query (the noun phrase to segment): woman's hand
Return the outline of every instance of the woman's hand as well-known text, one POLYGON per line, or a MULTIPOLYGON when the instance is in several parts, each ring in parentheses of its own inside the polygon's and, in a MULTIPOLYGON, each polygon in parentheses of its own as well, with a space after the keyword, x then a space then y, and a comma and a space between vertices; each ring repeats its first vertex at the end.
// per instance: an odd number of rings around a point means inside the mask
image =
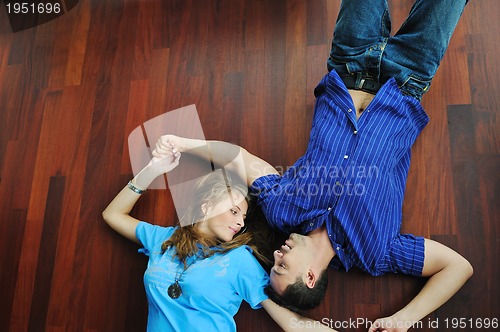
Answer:
POLYGON ((414 322, 409 322, 403 321, 399 319, 395 316, 390 316, 392 317, 388 317, 377 319, 368 330, 370 332, 406 332, 411 327, 414 322))
POLYGON ((153 152, 153 157, 150 161, 146 167, 145 167, 136 175, 132 181, 137 188, 145 190, 157 177, 171 171, 178 166, 181 155, 178 151, 174 152, 158 151, 156 148, 153 152))

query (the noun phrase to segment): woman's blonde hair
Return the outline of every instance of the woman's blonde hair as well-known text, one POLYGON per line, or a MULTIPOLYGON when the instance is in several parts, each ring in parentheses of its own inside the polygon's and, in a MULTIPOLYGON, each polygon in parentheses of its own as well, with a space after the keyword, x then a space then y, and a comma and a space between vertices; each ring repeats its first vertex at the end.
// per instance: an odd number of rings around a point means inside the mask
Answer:
POLYGON ((237 191, 244 197, 248 204, 250 209, 251 202, 250 197, 247 193, 249 189, 242 183, 236 183, 224 172, 217 171, 209 173, 198 181, 193 195, 193 199, 185 214, 180 219, 180 225, 175 231, 171 237, 162 244, 162 251, 164 252, 170 248, 175 248, 175 255, 185 266, 188 257, 198 255, 204 258, 211 256, 216 253, 224 253, 240 246, 247 245, 252 248, 254 255, 260 260, 269 264, 269 260, 263 255, 259 251, 252 231, 241 232, 236 234, 231 241, 223 242, 215 238, 211 238, 207 236, 200 231, 201 222, 205 217, 203 206, 207 209, 214 206, 228 197, 228 195, 234 199, 237 191))

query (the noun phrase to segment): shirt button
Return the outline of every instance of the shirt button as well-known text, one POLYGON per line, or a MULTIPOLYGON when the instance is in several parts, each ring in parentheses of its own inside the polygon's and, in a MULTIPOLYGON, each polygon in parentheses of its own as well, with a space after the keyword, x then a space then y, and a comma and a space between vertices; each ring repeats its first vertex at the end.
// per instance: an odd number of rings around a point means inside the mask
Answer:
POLYGON ((327 210, 329 211, 333 208, 330 207, 328 207, 327 210))
POLYGON ((311 226, 315 225, 311 222, 310 225, 311 226))
POLYGON ((356 130, 353 132, 354 134, 355 135, 359 132, 356 130))
POLYGON ((352 112, 352 109, 348 109, 348 112, 352 112))
POLYGON ((348 155, 344 155, 344 159, 348 159, 348 155))
POLYGON ((340 249, 339 245, 338 247, 337 245, 336 250, 339 251, 340 249))
POLYGON ((366 110, 369 114, 370 110, 369 109, 366 110))

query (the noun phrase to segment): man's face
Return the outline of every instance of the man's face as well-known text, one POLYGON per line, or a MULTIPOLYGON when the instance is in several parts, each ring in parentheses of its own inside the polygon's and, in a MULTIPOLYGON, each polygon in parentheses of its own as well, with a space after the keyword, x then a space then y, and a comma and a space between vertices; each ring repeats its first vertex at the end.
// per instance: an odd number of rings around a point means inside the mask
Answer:
POLYGON ((282 295, 286 288, 297 281, 298 276, 302 278, 306 271, 309 261, 308 256, 310 245, 310 239, 306 236, 292 233, 279 250, 274 251, 274 265, 271 270, 270 277, 270 282, 273 289, 280 295, 282 295))

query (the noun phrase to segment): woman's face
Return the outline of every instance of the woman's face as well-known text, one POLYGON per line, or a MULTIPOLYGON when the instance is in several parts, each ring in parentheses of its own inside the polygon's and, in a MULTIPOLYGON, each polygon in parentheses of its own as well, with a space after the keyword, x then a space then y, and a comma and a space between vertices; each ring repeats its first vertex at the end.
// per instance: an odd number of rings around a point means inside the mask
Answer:
POLYGON ((234 191, 221 201, 213 206, 205 204, 202 207, 206 216, 205 221, 200 224, 200 231, 207 236, 213 237, 223 242, 230 242, 236 234, 243 228, 245 224, 244 222, 248 208, 247 202, 242 194, 237 191, 234 191))

